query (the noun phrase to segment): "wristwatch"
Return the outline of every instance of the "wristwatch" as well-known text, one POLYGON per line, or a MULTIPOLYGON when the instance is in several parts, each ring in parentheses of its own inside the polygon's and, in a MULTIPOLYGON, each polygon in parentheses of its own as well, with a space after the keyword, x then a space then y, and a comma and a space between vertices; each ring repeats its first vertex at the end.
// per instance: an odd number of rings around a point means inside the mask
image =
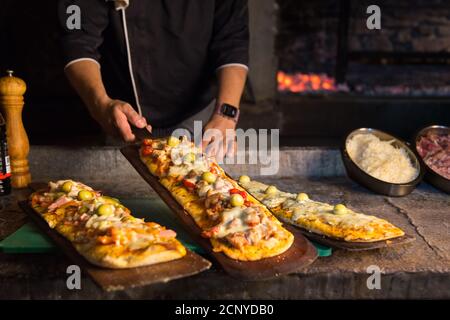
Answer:
POLYGON ((224 104, 220 104, 216 107, 216 111, 215 113, 230 119, 236 122, 238 121, 239 116, 240 112, 239 108, 236 107, 226 103, 222 103, 224 104))

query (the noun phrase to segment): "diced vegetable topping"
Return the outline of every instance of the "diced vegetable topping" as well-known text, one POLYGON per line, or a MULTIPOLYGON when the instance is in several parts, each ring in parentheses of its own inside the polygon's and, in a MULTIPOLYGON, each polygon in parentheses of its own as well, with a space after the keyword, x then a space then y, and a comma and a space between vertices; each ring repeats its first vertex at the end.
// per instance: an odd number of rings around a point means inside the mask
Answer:
POLYGON ((245 191, 237 189, 238 188, 234 188, 230 190, 230 194, 232 195, 234 194, 238 194, 242 196, 245 201, 247 198, 247 193, 245 191))
POLYGON ((183 180, 183 184, 186 188, 190 189, 194 189, 195 187, 195 183, 192 182, 186 179, 183 180))
POLYGON ((143 141, 143 145, 146 146, 151 146, 153 141, 151 140, 153 139, 144 139, 143 141))
POLYGON ((66 195, 66 193, 64 192, 59 192, 55 194, 55 199, 57 199, 61 197, 66 195))
POLYGON ((142 149, 142 155, 144 156, 148 156, 152 154, 153 150, 154 149, 150 146, 144 146, 142 149))

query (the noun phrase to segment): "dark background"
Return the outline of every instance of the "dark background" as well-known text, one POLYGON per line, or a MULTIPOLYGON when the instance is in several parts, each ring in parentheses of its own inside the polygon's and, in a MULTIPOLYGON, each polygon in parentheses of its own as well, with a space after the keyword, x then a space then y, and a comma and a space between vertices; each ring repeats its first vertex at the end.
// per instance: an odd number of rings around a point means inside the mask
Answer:
MULTIPOLYGON (((387 60, 383 53, 396 54, 400 52, 411 54, 450 54, 450 1, 438 0, 384 0, 376 2, 382 9, 382 31, 370 31, 365 27, 366 9, 371 1, 337 0, 300 1, 296 0, 250 0, 251 51, 250 80, 247 87, 240 126, 244 128, 280 128, 282 145, 337 144, 346 132, 357 127, 375 127, 408 139, 421 127, 434 123, 448 125, 450 121, 450 56, 441 61, 414 63, 387 60), (342 65, 343 61, 347 66, 346 81, 350 86, 349 92, 290 94, 276 92, 276 73, 278 69, 288 72, 326 73, 333 78, 337 66, 342 65), (340 11, 344 3, 350 4, 347 43, 344 60, 338 54, 340 11), (357 59, 363 57, 375 57, 370 61, 357 59), (427 86, 434 90, 432 94, 426 94, 427 86), (372 55, 381 51, 381 56, 372 55)), ((23 116, 25 126, 32 144, 103 144, 105 139, 98 125, 92 120, 81 102, 64 77, 62 60, 59 50, 58 24, 56 14, 57 0, 34 1, 18 0, 0 0, 0 74, 4 76, 6 69, 11 69, 27 83, 23 116)))
POLYGON ((59 48, 59 27, 56 12, 57 0, 34 1, 0 0, 0 41, 1 45, 0 56, 0 74, 4 76, 7 69, 14 70, 14 74, 23 79, 27 85, 23 115, 24 124, 32 144, 63 144, 80 142, 85 143, 95 143, 101 140, 99 127, 90 117, 79 98, 69 85, 63 73, 63 63, 59 48))

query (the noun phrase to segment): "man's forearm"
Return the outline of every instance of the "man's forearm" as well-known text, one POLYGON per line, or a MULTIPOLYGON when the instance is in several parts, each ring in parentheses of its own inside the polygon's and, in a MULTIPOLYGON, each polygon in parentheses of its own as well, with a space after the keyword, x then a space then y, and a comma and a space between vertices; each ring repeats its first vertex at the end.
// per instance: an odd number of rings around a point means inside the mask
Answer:
POLYGON ((220 104, 225 103, 230 104, 236 107, 239 107, 247 76, 247 69, 237 66, 228 66, 230 67, 225 67, 219 70, 217 74, 219 86, 219 90, 217 98, 217 102, 220 104))
POLYGON ((106 105, 109 98, 107 94, 102 80, 99 66, 95 62, 87 60, 83 60, 68 66, 65 70, 66 75, 72 85, 88 108, 94 119, 99 112, 99 109, 106 105))
MULTIPOLYGON (((231 156, 235 152, 236 144, 235 136, 236 120, 225 117, 220 114, 214 113, 205 127, 205 134, 202 141, 202 148, 209 154, 216 155, 220 161, 225 155, 231 156), (213 135, 208 135, 208 130, 210 129, 219 130, 222 134, 222 138, 216 140, 213 135), (229 131, 233 132, 230 136, 229 131), (217 144, 219 144, 218 150, 217 148, 217 144), (210 146, 208 151, 209 144, 210 146)), ((219 90, 217 98, 217 106, 226 103, 236 107, 239 107, 247 75, 247 71, 246 68, 235 66, 228 66, 218 70, 217 74, 219 86, 219 90)))

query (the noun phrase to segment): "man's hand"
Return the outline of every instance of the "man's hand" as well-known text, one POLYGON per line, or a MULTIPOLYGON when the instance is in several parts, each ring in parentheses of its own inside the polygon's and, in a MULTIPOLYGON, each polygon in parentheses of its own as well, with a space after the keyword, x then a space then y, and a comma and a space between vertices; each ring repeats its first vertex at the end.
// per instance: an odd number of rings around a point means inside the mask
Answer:
POLYGON ((100 104, 93 110, 92 115, 94 118, 108 134, 120 137, 126 142, 131 142, 135 140, 135 135, 132 133, 131 126, 134 126, 138 128, 142 128, 146 127, 151 132, 151 126, 147 124, 146 119, 138 114, 131 105, 121 100, 108 99, 100 104))
POLYGON ((142 117, 133 109, 131 105, 123 101, 111 99, 107 94, 102 80, 100 71, 99 64, 91 60, 82 60, 74 63, 65 68, 65 72, 70 82, 82 99, 88 108, 91 115, 102 127, 108 134, 114 135, 120 137, 127 142, 135 141, 135 137, 132 131, 130 125, 140 128, 147 127, 150 132, 152 128, 147 124, 146 119, 142 117))
MULTIPOLYGON (((224 157, 232 157, 236 151, 236 121, 219 114, 214 114, 206 126, 202 143, 203 151, 210 155, 214 155, 218 161, 222 161, 224 157), (207 130, 210 129, 211 133, 207 130)), ((217 73, 219 88, 216 105, 219 106, 226 103, 239 108, 241 97, 245 83, 247 72, 247 68, 240 66, 226 66, 218 70, 217 73)))
POLYGON ((236 123, 232 119, 228 119, 220 115, 216 114, 211 117, 204 129, 204 134, 202 142, 202 150, 211 156, 215 156, 218 161, 222 161, 224 157, 231 157, 235 154, 236 148, 236 123))

